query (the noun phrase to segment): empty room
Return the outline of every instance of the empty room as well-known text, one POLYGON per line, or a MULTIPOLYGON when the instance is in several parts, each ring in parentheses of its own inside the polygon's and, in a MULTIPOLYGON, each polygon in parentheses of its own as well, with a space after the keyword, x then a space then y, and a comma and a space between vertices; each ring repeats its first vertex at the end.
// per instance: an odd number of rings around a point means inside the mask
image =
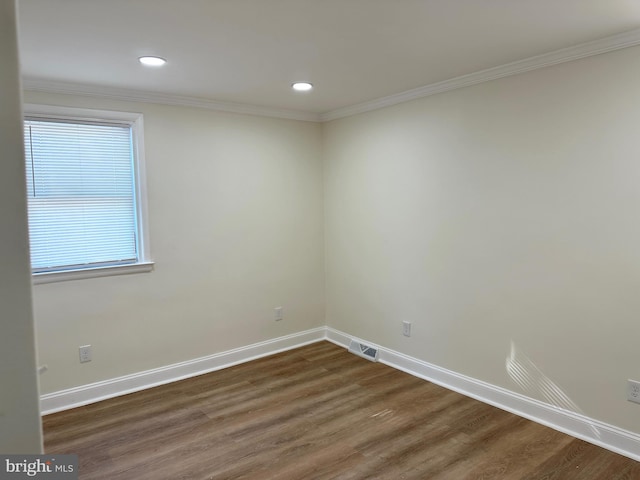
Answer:
POLYGON ((0 478, 161 479, 535 479, 632 480, 640 476, 640 4, 626 0, 133 0, 0 0, 0 217, 0 478))

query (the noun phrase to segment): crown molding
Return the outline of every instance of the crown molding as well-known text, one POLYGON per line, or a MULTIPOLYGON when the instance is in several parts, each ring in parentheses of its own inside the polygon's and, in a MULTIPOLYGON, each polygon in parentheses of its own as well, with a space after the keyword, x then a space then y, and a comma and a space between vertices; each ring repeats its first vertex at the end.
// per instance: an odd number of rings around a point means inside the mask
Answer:
POLYGON ((387 107, 432 95, 542 68, 621 49, 640 45, 640 28, 615 35, 550 52, 435 83, 377 99, 326 112, 321 114, 218 101, 197 97, 175 95, 109 87, 94 86, 29 78, 23 78, 22 82, 24 90, 53 93, 80 95, 128 101, 193 107, 225 112, 313 122, 325 122, 387 107))
POLYGON ((23 90, 48 93, 67 94, 106 98, 114 100, 192 107, 232 113, 253 115, 285 119, 315 122, 320 122, 320 115, 315 113, 265 107, 246 104, 217 101, 198 97, 184 96, 119 88, 87 85, 65 82, 60 82, 26 77, 22 79, 23 90))
POLYGON ((584 43, 491 68, 428 85, 385 97, 330 111, 320 115, 321 122, 325 122, 383 108, 420 98, 501 78, 522 73, 541 68, 630 47, 640 45, 640 28, 626 32, 584 43))

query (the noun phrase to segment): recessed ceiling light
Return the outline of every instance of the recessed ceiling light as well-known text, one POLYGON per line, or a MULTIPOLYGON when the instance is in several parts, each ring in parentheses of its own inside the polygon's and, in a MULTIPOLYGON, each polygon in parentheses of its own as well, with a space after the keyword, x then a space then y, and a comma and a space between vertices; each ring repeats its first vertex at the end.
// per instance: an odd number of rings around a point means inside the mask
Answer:
POLYGON ((156 67, 164 65, 166 62, 166 60, 160 57, 150 56, 142 56, 144 57, 139 57, 139 62, 144 65, 147 66, 151 66, 156 67))
POLYGON ((296 91, 305 92, 309 91, 313 89, 313 85, 311 83, 305 82, 297 82, 292 84, 292 88, 296 91))

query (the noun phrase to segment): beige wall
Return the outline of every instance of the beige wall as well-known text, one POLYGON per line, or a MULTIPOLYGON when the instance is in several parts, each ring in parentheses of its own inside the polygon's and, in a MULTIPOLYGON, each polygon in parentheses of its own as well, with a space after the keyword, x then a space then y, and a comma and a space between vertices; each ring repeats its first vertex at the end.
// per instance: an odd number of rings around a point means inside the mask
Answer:
POLYGON ((2 224, 0 231, 0 452, 4 454, 19 453, 41 453, 42 447, 36 368, 36 357, 31 303, 30 272, 28 251, 24 173, 24 158, 22 134, 22 120, 16 33, 15 0, 0 0, 0 217, 2 224))
MULTIPOLYGON (((506 372, 505 361, 514 345, 521 361, 527 356, 532 375, 543 374, 557 385, 577 412, 640 434, 639 407, 625 400, 626 378, 639 378, 640 292, 640 170, 637 129, 640 122, 640 48, 636 47, 503 79, 320 125, 193 109, 27 92, 26 102, 144 112, 151 252, 157 268, 151 273, 34 286, 34 300, 41 361, 51 368, 42 379, 43 394, 215 353, 326 324, 333 327, 434 364, 513 391, 522 392, 506 372), (76 347, 88 343, 94 346, 94 362, 79 365, 76 347), (274 323, 272 307, 283 305, 286 320, 274 323), (402 319, 413 322, 412 338, 401 336, 402 319)), ((539 388, 525 394, 549 402, 539 388)))
POLYGON ((213 112, 203 109, 117 102, 109 100, 26 92, 25 102, 144 113, 146 163, 151 254, 156 264, 152 273, 71 281, 33 286, 40 361, 49 365, 49 371, 41 378, 43 394, 189 360, 324 325, 324 277, 322 203, 321 128, 319 124, 213 112), (93 345, 93 362, 84 364, 78 362, 78 345, 93 345), (284 320, 275 323, 272 309, 284 306, 284 320))
MULTIPOLYGON (((640 379, 640 96, 640 48, 636 47, 449 92, 325 124, 324 134, 327 324, 353 335, 486 382, 522 393, 506 372, 505 361, 514 343, 521 361, 528 355, 530 374, 552 380, 574 404, 575 409, 593 418, 640 433, 640 406, 626 402, 626 378, 640 379), (413 322, 413 336, 402 337, 401 321, 413 322)), ((526 394, 547 402, 548 398, 537 387, 526 394)))

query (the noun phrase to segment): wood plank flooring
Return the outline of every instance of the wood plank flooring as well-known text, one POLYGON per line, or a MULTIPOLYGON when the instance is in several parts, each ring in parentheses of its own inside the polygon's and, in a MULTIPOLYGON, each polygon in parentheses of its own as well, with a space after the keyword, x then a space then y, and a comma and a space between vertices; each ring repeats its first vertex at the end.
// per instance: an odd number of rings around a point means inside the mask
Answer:
POLYGON ((377 363, 361 359, 328 342, 321 342, 224 370, 44 417, 43 422, 46 453, 79 453, 81 479, 135 480, 222 479, 280 480, 323 479, 404 479, 463 480, 467 479, 562 480, 640 480, 639 463, 377 363))

